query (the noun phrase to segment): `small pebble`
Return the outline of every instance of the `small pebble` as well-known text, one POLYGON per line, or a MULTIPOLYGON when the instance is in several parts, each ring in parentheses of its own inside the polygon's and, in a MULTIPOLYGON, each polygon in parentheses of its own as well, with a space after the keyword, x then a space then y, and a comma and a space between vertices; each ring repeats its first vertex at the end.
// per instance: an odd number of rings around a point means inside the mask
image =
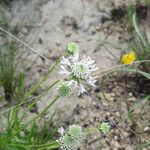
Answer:
POLYGON ((145 132, 149 132, 150 131, 150 127, 145 127, 144 130, 145 132))
POLYGON ((131 92, 127 95, 132 96, 133 96, 133 92, 132 94, 131 92))

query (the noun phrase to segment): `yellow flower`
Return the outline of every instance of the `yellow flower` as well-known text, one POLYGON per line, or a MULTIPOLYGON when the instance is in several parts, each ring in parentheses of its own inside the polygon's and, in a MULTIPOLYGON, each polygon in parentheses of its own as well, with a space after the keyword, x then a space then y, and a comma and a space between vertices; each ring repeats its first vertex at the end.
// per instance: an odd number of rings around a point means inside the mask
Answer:
POLYGON ((130 51, 128 54, 124 54, 121 59, 122 64, 130 64, 136 59, 136 55, 134 51, 130 51))

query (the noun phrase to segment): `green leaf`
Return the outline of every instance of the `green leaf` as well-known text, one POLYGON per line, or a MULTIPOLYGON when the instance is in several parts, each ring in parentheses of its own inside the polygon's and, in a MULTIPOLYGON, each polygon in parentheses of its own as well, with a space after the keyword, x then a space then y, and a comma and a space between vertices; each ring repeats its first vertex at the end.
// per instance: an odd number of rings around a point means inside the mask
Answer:
POLYGON ((146 78, 150 79, 150 74, 142 71, 138 69, 132 68, 122 68, 121 70, 133 73, 138 73, 146 77, 146 78))

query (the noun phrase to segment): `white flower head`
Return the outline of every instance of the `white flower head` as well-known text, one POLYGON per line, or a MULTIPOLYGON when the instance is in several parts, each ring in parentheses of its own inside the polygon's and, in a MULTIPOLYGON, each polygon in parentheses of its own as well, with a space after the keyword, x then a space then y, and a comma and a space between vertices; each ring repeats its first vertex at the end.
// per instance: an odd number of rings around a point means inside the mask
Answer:
POLYGON ((75 150, 78 143, 83 136, 83 132, 81 127, 78 125, 74 125, 74 124, 70 126, 69 125, 69 129, 64 135, 64 130, 62 135, 61 133, 61 137, 56 141, 59 142, 60 146, 61 144, 61 149, 66 150, 75 150))
POLYGON ((96 78, 95 80, 91 73, 99 69, 98 68, 97 65, 96 65, 94 60, 93 60, 89 57, 84 56, 82 59, 79 59, 79 53, 76 53, 76 54, 67 58, 63 57, 62 58, 60 61, 61 66, 60 67, 59 75, 65 76, 63 77, 68 80, 72 80, 76 81, 77 84, 79 89, 78 95, 82 94, 82 93, 86 92, 85 88, 84 87, 85 84, 92 85, 90 86, 95 86, 96 78))

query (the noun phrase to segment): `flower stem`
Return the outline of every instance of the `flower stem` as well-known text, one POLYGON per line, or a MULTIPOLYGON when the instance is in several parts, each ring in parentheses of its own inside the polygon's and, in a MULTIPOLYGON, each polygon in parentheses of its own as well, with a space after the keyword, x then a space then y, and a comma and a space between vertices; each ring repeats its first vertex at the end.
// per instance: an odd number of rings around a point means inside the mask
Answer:
POLYGON ((32 101, 34 102, 30 104, 26 109, 20 120, 20 122, 21 122, 23 118, 28 111, 29 110, 35 105, 38 100, 49 92, 51 88, 59 82, 59 80, 56 81, 52 84, 46 88, 46 89, 42 94, 37 97, 35 101, 32 101))
POLYGON ((34 117, 24 125, 23 126, 23 127, 18 130, 15 134, 15 135, 20 132, 20 131, 26 127, 32 122, 36 119, 43 115, 55 102, 59 99, 59 96, 56 96, 52 102, 40 113, 36 116, 34 117))

